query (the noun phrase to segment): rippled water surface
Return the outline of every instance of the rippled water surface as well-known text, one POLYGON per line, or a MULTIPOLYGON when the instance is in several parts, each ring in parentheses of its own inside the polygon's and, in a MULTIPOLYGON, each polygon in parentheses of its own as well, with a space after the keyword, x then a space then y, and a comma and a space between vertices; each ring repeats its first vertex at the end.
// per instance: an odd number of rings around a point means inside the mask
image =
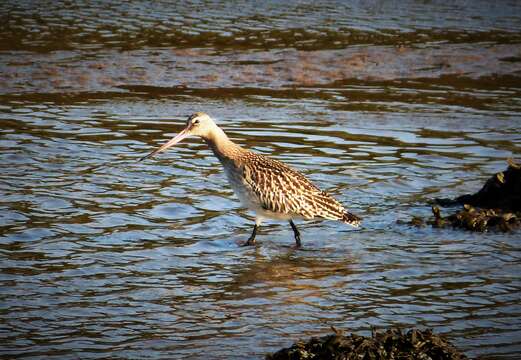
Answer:
POLYGON ((447 337, 470 357, 514 359, 521 355, 521 263, 519 234, 481 233, 411 227, 396 222, 416 215, 430 217, 430 199, 476 192, 491 174, 505 169, 507 157, 519 158, 521 150, 521 88, 520 5, 516 2, 411 3, 401 10, 382 1, 367 9, 357 3, 313 5, 301 3, 227 6, 203 3, 176 5, 133 1, 122 5, 104 2, 50 7, 27 2, 2 2, 0 66, 0 218, 0 353, 9 358, 199 358, 202 353, 213 359, 260 358, 300 338, 327 334, 332 326, 368 335, 372 326, 430 327, 447 337), (257 247, 240 247, 253 230, 252 214, 241 208, 225 179, 219 163, 201 140, 193 138, 144 163, 136 160, 180 131, 188 113, 207 111, 238 144, 281 160, 298 169, 364 219, 363 227, 356 230, 334 221, 298 222, 305 248, 293 249, 293 233, 286 223, 268 222, 260 228, 257 247))

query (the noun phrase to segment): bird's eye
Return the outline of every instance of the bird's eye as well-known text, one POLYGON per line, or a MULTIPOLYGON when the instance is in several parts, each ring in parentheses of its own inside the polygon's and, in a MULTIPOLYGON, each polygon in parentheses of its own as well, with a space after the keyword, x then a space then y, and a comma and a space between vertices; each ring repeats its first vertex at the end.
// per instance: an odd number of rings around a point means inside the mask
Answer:
POLYGON ((194 126, 195 125, 198 125, 200 121, 197 119, 193 121, 194 126))

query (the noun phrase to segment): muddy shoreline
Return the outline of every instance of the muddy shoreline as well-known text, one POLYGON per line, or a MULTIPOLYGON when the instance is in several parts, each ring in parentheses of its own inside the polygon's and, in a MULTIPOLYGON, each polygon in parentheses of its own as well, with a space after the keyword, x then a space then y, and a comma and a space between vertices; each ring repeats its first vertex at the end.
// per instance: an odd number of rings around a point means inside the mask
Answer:
POLYGON ((307 51, 293 49, 246 52, 228 51, 218 52, 208 49, 171 49, 165 48, 122 51, 105 49, 94 52, 88 50, 58 51, 47 53, 36 53, 24 51, 0 52, 3 61, 0 65, 0 80, 3 84, 0 93, 38 93, 101 91, 121 91, 121 87, 136 85, 163 88, 181 87, 194 89, 248 87, 277 89, 285 87, 304 87, 357 82, 396 81, 403 79, 437 79, 450 76, 478 80, 490 77, 517 80, 521 73, 521 44, 448 44, 426 47, 365 45, 343 49, 307 51))

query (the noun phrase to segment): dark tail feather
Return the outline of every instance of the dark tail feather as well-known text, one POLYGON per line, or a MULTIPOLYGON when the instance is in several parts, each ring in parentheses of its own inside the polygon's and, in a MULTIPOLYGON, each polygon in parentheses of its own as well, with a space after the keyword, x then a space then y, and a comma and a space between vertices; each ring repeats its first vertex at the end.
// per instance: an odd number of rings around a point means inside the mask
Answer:
POLYGON ((345 211, 343 215, 342 220, 343 222, 350 225, 354 227, 358 227, 361 223, 361 218, 347 211, 345 211))

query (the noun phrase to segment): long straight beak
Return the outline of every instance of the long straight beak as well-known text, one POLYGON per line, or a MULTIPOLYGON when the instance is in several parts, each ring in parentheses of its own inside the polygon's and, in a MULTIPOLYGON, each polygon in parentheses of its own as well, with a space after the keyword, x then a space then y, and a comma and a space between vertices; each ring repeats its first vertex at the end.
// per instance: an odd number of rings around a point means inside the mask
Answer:
POLYGON ((152 157, 158 153, 162 152, 178 143, 182 140, 190 135, 188 130, 190 129, 186 128, 183 130, 173 138, 166 143, 149 154, 138 160, 142 161, 151 157, 152 157))

